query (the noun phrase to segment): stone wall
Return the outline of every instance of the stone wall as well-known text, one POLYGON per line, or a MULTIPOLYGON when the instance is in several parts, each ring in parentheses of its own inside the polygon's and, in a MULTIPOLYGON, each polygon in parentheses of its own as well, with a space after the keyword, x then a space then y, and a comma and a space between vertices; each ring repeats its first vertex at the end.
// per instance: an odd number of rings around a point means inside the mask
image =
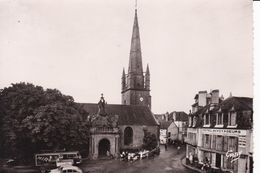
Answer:
POLYGON ((119 135, 117 134, 92 134, 90 139, 89 150, 89 155, 91 159, 97 159, 99 154, 98 147, 99 149, 99 143, 102 139, 106 139, 109 140, 110 146, 110 152, 113 156, 117 157, 119 153, 119 135))
POLYGON ((121 149, 132 148, 138 148, 142 146, 143 142, 144 132, 144 128, 148 131, 156 135, 156 136, 158 140, 158 126, 151 126, 133 125, 121 125, 123 126, 119 126, 120 132, 120 147, 121 149), (129 145, 124 145, 124 131, 126 127, 131 127, 133 131, 133 143, 129 145))

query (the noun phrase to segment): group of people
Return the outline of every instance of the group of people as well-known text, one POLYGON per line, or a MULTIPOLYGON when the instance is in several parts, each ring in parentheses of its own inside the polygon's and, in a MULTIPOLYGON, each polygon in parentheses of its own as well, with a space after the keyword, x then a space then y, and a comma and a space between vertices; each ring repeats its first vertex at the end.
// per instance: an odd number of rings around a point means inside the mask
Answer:
POLYGON ((202 166, 201 169, 202 170, 205 172, 208 172, 210 170, 211 166, 210 162, 207 157, 205 157, 205 161, 204 161, 202 166))
POLYGON ((188 164, 192 165, 192 166, 200 168, 203 172, 209 172, 211 167, 211 165, 209 160, 206 156, 203 162, 202 167, 199 163, 199 161, 197 156, 192 154, 193 153, 189 153, 189 155, 187 159, 188 164))
POLYGON ((120 160, 125 161, 135 161, 139 159, 141 159, 148 156, 149 151, 145 150, 144 150, 137 152, 133 153, 125 151, 123 151, 120 155, 120 160))

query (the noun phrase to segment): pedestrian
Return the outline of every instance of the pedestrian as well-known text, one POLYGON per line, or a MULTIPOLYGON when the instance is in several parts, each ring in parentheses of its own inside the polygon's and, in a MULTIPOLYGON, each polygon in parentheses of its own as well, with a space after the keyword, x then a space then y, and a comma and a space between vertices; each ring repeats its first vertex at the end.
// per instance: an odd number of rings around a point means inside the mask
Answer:
POLYGON ((110 156, 110 151, 108 150, 107 149, 107 153, 106 153, 109 158, 110 156))
POLYGON ((165 143, 165 151, 167 151, 167 143, 165 143))
POLYGON ((177 149, 177 154, 179 154, 180 150, 180 146, 178 146, 177 149))
POLYGON ((193 157, 192 153, 189 153, 189 159, 191 166, 193 163, 193 157))

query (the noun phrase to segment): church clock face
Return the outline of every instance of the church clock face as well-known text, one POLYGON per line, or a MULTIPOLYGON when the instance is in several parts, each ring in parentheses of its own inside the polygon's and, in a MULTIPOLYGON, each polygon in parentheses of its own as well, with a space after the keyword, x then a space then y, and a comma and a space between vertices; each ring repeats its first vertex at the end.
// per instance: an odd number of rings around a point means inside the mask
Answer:
POLYGON ((144 99, 143 97, 140 97, 140 98, 141 103, 144 99))

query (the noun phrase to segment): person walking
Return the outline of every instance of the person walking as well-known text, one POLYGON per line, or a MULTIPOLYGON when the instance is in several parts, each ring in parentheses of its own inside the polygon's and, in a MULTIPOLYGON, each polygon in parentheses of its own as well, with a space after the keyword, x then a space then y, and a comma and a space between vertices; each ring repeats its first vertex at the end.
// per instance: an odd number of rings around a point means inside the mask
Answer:
POLYGON ((182 147, 178 146, 177 149, 177 154, 181 153, 180 152, 180 148, 182 147))
POLYGON ((167 151, 167 143, 165 143, 165 151, 167 151))

